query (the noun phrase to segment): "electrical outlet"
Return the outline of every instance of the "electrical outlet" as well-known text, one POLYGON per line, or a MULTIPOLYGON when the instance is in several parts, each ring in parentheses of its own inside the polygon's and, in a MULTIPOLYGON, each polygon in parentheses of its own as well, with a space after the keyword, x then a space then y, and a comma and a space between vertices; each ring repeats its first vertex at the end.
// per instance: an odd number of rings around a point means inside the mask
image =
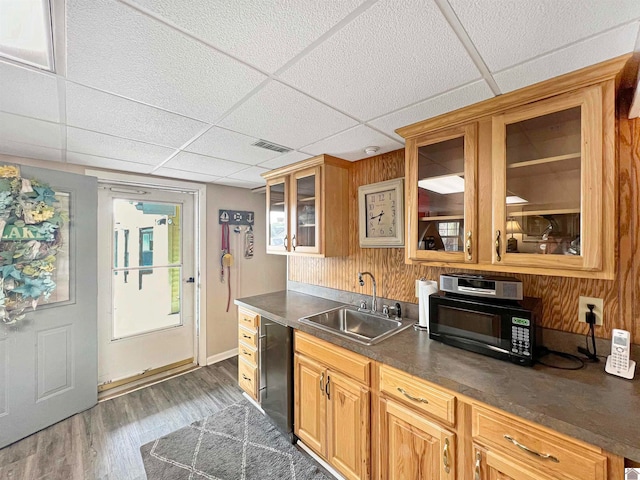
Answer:
POLYGON ((579 296, 579 301, 578 322, 586 322, 586 315, 589 311, 588 304, 592 304, 595 305, 594 312, 596 316, 596 321, 595 325, 603 325, 603 298, 598 298, 579 296))

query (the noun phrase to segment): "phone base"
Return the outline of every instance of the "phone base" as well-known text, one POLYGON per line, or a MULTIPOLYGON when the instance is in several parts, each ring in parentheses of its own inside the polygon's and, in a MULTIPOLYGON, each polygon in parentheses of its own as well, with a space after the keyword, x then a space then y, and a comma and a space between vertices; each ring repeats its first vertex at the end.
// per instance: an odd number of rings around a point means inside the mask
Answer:
POLYGON ((606 362, 605 371, 610 374, 622 377, 628 379, 633 379, 635 371, 636 362, 632 360, 629 360, 629 368, 625 371, 620 371, 615 369, 612 364, 612 357, 613 356, 609 355, 606 362))

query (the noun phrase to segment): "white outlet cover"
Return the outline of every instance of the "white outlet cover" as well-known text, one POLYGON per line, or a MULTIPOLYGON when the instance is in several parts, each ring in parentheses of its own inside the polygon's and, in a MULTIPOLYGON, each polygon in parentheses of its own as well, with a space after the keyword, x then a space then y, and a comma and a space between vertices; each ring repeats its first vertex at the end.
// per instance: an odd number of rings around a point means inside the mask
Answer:
POLYGON ((579 302, 578 321, 585 323, 586 321, 586 315, 589 311, 588 304, 595 304, 594 312, 596 315, 596 325, 602 325, 604 312, 603 311, 603 299, 599 298, 580 296, 579 298, 579 302))

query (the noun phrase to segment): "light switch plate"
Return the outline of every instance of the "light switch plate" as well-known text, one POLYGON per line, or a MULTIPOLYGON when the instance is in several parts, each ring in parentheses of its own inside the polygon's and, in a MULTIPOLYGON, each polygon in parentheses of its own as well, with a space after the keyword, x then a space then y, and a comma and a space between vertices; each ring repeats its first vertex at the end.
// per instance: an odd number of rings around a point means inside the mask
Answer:
POLYGON ((595 304, 594 312, 596 316, 596 321, 595 325, 603 325, 603 318, 604 314, 603 309, 603 299, 599 298, 580 296, 579 300, 578 321, 585 323, 586 321, 586 315, 589 311, 588 304, 595 304))

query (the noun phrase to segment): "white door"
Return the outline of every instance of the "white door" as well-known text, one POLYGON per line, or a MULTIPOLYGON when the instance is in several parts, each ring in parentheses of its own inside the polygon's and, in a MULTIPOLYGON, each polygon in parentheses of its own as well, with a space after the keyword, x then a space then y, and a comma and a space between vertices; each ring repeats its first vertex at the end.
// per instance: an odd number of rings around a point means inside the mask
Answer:
POLYGON ((134 377, 148 371, 183 362, 195 362, 196 332, 194 314, 195 295, 194 214, 193 194, 159 189, 112 185, 100 185, 99 192, 100 223, 98 237, 98 276, 98 380, 101 385, 134 377))

